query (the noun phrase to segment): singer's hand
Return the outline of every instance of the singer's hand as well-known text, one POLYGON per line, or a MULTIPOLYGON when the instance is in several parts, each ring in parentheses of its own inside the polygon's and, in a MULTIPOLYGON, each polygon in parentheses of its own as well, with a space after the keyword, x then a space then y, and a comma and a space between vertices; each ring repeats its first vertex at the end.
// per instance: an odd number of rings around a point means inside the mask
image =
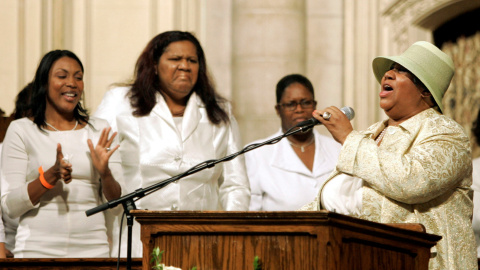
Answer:
POLYGON ((321 122, 329 131, 334 139, 338 142, 343 145, 343 144, 347 137, 353 129, 349 119, 340 109, 334 106, 329 107, 322 110, 315 110, 312 114, 312 116, 321 122), (331 114, 330 118, 327 120, 323 118, 323 113, 327 112, 331 114))

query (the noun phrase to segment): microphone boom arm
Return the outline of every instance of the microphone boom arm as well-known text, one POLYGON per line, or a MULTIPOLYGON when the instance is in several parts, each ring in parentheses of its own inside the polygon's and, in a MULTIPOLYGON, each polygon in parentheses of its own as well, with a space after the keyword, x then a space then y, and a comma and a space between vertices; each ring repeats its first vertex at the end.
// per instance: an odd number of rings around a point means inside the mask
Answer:
MULTIPOLYGON (((306 132, 314 126, 320 123, 316 118, 315 121, 311 120, 304 121, 298 125, 291 128, 283 134, 269 140, 262 142, 248 145, 241 150, 237 152, 219 159, 213 160, 208 160, 198 164, 186 171, 182 173, 144 188, 140 188, 132 192, 117 199, 112 200, 86 211, 86 215, 89 216, 117 206, 122 203, 127 219, 128 230, 127 251, 127 262, 126 269, 131 270, 131 247, 132 235, 133 217, 130 213, 130 210, 136 209, 135 201, 140 199, 147 195, 151 194, 173 182, 202 170, 213 167, 219 163, 232 160, 238 156, 247 152, 268 144, 273 144, 278 143, 281 139, 299 132, 306 132)), ((353 109, 349 107, 345 107, 341 109, 351 121, 354 115, 353 109)))
POLYGON ((89 216, 108 209, 116 207, 118 205, 130 200, 138 200, 145 196, 155 192, 173 182, 202 170, 213 167, 217 164, 223 162, 232 160, 238 156, 255 149, 265 145, 278 143, 281 139, 299 132, 305 132, 314 126, 314 124, 294 129, 298 127, 293 127, 283 134, 264 142, 252 144, 248 145, 241 150, 237 152, 219 159, 213 160, 208 160, 198 164, 186 171, 180 174, 154 184, 145 188, 140 188, 132 192, 117 199, 112 200, 86 211, 86 215, 89 216))

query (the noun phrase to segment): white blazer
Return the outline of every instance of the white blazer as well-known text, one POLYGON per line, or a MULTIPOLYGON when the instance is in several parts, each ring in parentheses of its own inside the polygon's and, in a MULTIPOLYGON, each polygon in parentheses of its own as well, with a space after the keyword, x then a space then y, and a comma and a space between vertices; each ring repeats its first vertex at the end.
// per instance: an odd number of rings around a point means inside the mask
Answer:
MULTIPOLYGON (((204 104, 194 92, 189 99, 179 130, 163 97, 157 93, 157 102, 150 115, 143 117, 133 117, 129 101, 126 95, 130 88, 120 87, 108 91, 94 116, 106 119, 114 129, 118 130, 123 171, 127 190, 131 192, 141 187, 144 188, 182 173, 200 163, 208 160, 221 158, 241 150, 240 136, 237 123, 231 112, 229 104, 224 104, 230 120, 229 124, 214 125, 209 121, 204 104)), ((136 202, 136 208, 154 210, 228 210, 241 211, 248 210, 250 199, 250 192, 243 155, 230 161, 221 163, 212 168, 203 170, 168 185, 136 202)), ((142 256, 138 253, 139 237, 134 236, 134 240, 133 251, 133 256, 142 256)), ((133 233, 138 233, 138 223, 133 233)))
MULTIPOLYGON (((246 160, 247 172, 250 183, 252 196, 250 206, 250 210, 257 211, 295 211, 315 198, 323 183, 334 169, 341 149, 341 145, 329 137, 321 135, 314 129, 315 145, 315 150, 313 170, 309 170, 295 153, 287 138, 282 139, 279 143, 272 145, 266 145, 246 153, 246 160)), ((277 133, 265 139, 256 141, 253 143, 259 143, 278 136, 282 134, 281 129, 277 133)))
MULTIPOLYGON (((136 117, 132 115, 129 101, 126 95, 128 88, 122 87, 109 90, 94 116, 103 118, 110 122, 113 127, 118 130, 120 143, 120 150, 127 189, 133 191, 140 187, 146 187, 184 172, 196 165, 207 160, 221 158, 241 150, 240 136, 237 123, 230 110, 229 103, 225 106, 230 119, 230 124, 212 125, 207 116, 205 107, 195 93, 192 94, 187 104, 182 123, 182 130, 178 130, 173 118, 163 97, 158 93, 156 105, 148 117, 136 117)), ((166 187, 152 195, 145 197, 137 203, 137 207, 159 210, 247 210, 250 198, 249 186, 245 170, 244 158, 240 156, 233 160, 218 164, 213 168, 200 171, 166 187)))

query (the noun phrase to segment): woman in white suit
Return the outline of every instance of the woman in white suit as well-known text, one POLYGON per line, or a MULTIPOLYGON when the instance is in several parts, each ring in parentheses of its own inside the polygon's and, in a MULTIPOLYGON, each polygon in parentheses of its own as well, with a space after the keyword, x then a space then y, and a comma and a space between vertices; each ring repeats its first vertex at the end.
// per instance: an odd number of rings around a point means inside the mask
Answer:
MULTIPOLYGON (((107 92, 95 115, 110 122, 113 128, 118 130, 120 141, 120 151, 128 191, 146 187, 184 172, 203 161, 221 158, 241 150, 241 144, 237 123, 231 112, 230 104, 217 94, 207 74, 207 67, 203 50, 197 39, 190 32, 170 31, 159 34, 150 41, 138 59, 136 64, 134 81, 127 87, 118 87, 107 92)), ((239 157, 233 160, 199 172, 184 178, 136 202, 138 208, 154 210, 249 210, 250 192, 243 157, 239 157)), ((142 256, 139 234, 139 225, 135 223, 132 250, 132 257, 142 256)))

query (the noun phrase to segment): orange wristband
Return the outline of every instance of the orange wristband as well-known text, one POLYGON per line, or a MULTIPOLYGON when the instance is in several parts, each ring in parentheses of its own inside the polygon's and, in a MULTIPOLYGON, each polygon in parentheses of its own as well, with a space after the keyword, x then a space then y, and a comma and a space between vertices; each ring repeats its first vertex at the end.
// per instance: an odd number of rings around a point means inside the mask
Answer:
POLYGON ((45 178, 44 176, 44 172, 42 167, 41 165, 38 169, 40 175, 39 178, 41 183, 44 187, 48 189, 52 189, 54 186, 48 183, 45 178))

